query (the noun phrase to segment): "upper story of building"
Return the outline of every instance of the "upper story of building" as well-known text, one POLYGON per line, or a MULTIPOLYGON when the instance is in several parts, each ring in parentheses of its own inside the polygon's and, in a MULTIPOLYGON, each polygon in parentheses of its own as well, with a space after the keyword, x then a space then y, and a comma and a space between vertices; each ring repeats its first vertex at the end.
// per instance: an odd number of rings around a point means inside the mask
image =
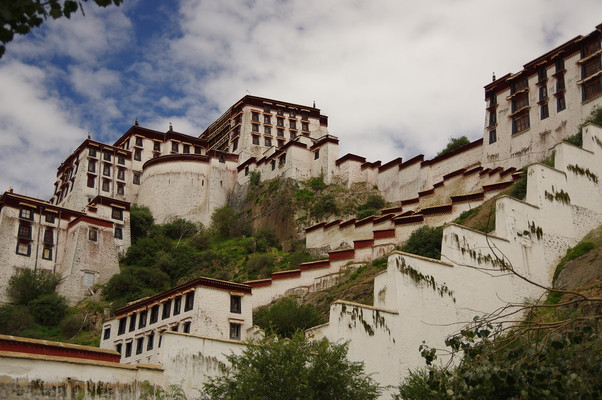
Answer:
POLYGON ((227 340, 243 341, 251 338, 254 334, 252 315, 251 287, 247 285, 207 278, 198 278, 157 295, 139 300, 117 310, 115 318, 104 323, 100 347, 117 350, 121 355, 121 363, 161 363, 161 334, 168 330, 227 340))
POLYGON ((515 73, 509 73, 485 86, 486 109, 483 156, 482 164, 493 163, 510 163, 510 166, 523 166, 541 159, 541 155, 559 141, 576 133, 578 125, 589 115, 594 108, 601 105, 602 86, 601 43, 602 24, 585 36, 578 36, 524 65, 523 69, 515 73))
POLYGON ((301 135, 316 139, 328 135, 328 117, 321 114, 320 109, 307 106, 254 96, 248 95, 240 100, 231 107, 202 133, 200 138, 206 140, 208 149, 234 153, 238 154, 241 162, 253 157, 259 159, 263 157, 266 150, 280 148, 290 141, 301 135))
MULTIPOLYGON (((19 269, 42 269, 56 272, 64 278, 58 290, 71 301, 77 301, 87 294, 95 284, 106 283, 111 276, 119 271, 118 257, 126 251, 130 244, 129 217, 129 204, 105 197, 96 196, 84 212, 58 206, 46 201, 9 192, 5 192, 0 198, 0 244, 5 251, 2 254, 3 267, 0 271, 0 279, 5 283, 19 269)), ((0 302, 7 301, 4 291, 0 291, 0 302)))

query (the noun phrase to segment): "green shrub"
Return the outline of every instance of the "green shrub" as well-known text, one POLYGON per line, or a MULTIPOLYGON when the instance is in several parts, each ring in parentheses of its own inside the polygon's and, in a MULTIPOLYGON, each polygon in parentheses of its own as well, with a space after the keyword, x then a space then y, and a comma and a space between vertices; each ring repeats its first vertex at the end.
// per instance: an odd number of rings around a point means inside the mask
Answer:
POLYGON ((316 191, 320 191, 327 187, 322 177, 316 177, 311 179, 308 182, 309 187, 313 190, 316 191))
POLYGON ((589 123, 593 123, 599 126, 602 126, 602 107, 595 107, 592 111, 582 124, 579 125, 577 133, 564 139, 563 141, 574 145, 582 148, 583 143, 582 130, 585 125, 589 123))
POLYGON ((22 332, 32 328, 34 325, 34 320, 27 306, 19 305, 6 304, 0 307, 0 333, 10 335, 22 336, 22 332))
POLYGON ((566 263, 579 257, 585 254, 591 250, 596 247, 594 243, 590 242, 580 242, 574 247, 568 249, 566 254, 559 263, 556 268, 553 277, 553 282, 555 282, 565 267, 566 263))
POLYGON ((57 326, 61 321, 65 315, 68 308, 67 303, 65 298, 55 293, 51 293, 49 294, 45 294, 38 297, 30 302, 29 307, 31 314, 36 322, 46 326, 57 326))
POLYGON ((121 305, 139 298, 155 294, 169 289, 170 285, 170 277, 164 272, 156 268, 151 268, 132 266, 124 269, 118 274, 112 276, 105 288, 104 295, 107 300, 115 302, 117 306, 121 305))
POLYGON ((526 166, 523 170, 520 180, 516 181, 512 186, 509 191, 508 195, 519 200, 523 200, 526 198, 527 188, 527 170, 526 166))
POLYGON ((356 218, 361 219, 366 218, 366 217, 379 214, 379 210, 383 208, 386 203, 383 197, 379 195, 373 194, 368 197, 365 203, 358 206, 357 211, 356 218))
POLYGON ((229 206, 225 206, 215 210, 211 217, 213 230, 221 239, 248 236, 251 232, 251 226, 250 222, 246 216, 236 212, 234 209, 229 206))
POLYGON ((81 329, 85 328, 85 324, 84 320, 80 314, 76 314, 65 317, 61 322, 59 327, 61 331, 65 338, 71 338, 75 336, 81 329))
POLYGON ((448 143, 445 149, 444 149, 437 154, 437 157, 439 157, 449 153, 453 152, 462 147, 466 145, 470 144, 470 140, 465 136, 461 136, 463 137, 455 138, 450 138, 448 143))
POLYGON ((261 177, 261 173, 258 171, 251 171, 249 174, 249 181, 251 186, 256 186, 260 183, 261 177))
POLYGON ((310 304, 299 304, 296 298, 290 297, 284 297, 271 305, 260 307, 256 312, 253 319, 256 324, 266 331, 275 333, 283 337, 292 337, 293 333, 298 330, 303 330, 323 323, 316 308, 310 304))
POLYGON ((310 211, 312 216, 316 219, 320 219, 332 214, 336 214, 337 210, 336 202, 333 194, 326 194, 317 199, 310 211))
POLYGON ((264 278, 268 277, 271 273, 275 260, 275 256, 271 254, 256 253, 249 256, 246 266, 247 272, 249 279, 264 278))
POLYGON ((256 240, 256 252, 265 252, 269 250, 269 249, 278 245, 278 239, 274 230, 269 228, 262 228, 256 232, 254 236, 256 240))
POLYGON ((418 255, 435 259, 439 259, 441 254, 442 234, 443 228, 442 226, 433 228, 425 225, 412 232, 409 239, 402 248, 402 251, 418 255))
POLYGON ((366 208, 368 209, 364 209, 357 212, 356 217, 356 218, 360 220, 365 218, 371 216, 379 215, 379 211, 378 209, 370 208, 366 208))
POLYGON ((177 240, 190 237, 194 235, 199 231, 199 227, 194 223, 181 218, 169 223, 167 223, 162 225, 162 229, 165 235, 166 236, 172 239, 177 240))
POLYGON ((131 240, 133 244, 140 238, 148 236, 154 223, 154 219, 148 207, 132 204, 130 211, 130 224, 131 240))
POLYGON ((205 250, 209 248, 211 244, 210 237, 210 235, 204 230, 202 230, 194 236, 190 241, 189 244, 194 248, 198 250, 205 250))
POLYGON ((33 300, 41 296, 54 293, 61 279, 59 275, 55 274, 51 271, 40 269, 22 269, 10 278, 8 282, 7 293, 8 297, 14 304, 21 305, 27 305, 33 300))

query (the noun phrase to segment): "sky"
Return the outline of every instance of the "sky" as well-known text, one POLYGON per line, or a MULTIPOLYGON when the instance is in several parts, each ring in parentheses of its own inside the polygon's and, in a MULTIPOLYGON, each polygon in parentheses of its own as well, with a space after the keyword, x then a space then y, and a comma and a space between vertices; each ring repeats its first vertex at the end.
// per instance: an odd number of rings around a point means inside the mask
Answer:
POLYGON ((340 138, 339 156, 352 153, 383 163, 398 157, 408 159, 420 153, 431 159, 453 137, 465 135, 472 141, 482 137, 485 118, 484 88, 496 73, 497 77, 521 70, 523 65, 574 37, 591 32, 602 22, 602 2, 598 0, 440 0, 418 1, 396 0, 169 0, 127 0, 119 7, 98 8, 93 2, 84 3, 84 13, 68 19, 49 20, 29 34, 16 37, 0 60, 0 193, 11 187, 18 193, 47 199, 51 196, 58 166, 89 135, 96 140, 111 144, 138 120, 141 126, 165 132, 171 122, 176 131, 196 136, 233 104, 247 94, 312 106, 313 101, 329 119, 329 133, 340 138))

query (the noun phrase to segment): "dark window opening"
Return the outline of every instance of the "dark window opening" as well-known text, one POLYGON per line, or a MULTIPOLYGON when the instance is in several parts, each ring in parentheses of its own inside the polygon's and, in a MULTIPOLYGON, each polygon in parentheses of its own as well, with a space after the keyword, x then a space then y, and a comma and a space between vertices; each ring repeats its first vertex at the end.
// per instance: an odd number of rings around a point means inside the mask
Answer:
POLYGON ((164 319, 169 318, 171 310, 171 300, 167 300, 163 305, 162 314, 162 319, 164 319))
POLYGON ((126 330, 127 317, 126 319, 125 317, 120 319, 119 320, 118 331, 118 335, 124 334, 126 330))
POLYGON ((185 299, 185 304, 184 311, 189 311, 193 309, 194 305, 194 291, 187 293, 185 299))
POLYGON ((136 327, 136 313, 133 313, 130 317, 129 332, 134 331, 136 327))

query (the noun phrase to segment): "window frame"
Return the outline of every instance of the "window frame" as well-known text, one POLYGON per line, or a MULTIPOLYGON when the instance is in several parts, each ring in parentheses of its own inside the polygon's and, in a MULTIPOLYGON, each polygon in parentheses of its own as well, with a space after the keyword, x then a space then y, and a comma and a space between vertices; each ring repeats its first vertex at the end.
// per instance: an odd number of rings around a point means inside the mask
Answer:
POLYGON ((21 207, 20 210, 19 214, 19 218, 25 220, 32 221, 34 220, 34 216, 35 210, 29 207, 21 207))
POLYGON ((230 312, 232 313, 241 314, 242 312, 242 296, 236 295, 231 295, 230 298, 230 312))
POLYGON ((19 255, 30 257, 31 255, 31 244, 18 241, 16 247, 16 254, 19 255), (21 250, 23 245, 26 250, 25 252, 20 252, 20 248, 21 250))

